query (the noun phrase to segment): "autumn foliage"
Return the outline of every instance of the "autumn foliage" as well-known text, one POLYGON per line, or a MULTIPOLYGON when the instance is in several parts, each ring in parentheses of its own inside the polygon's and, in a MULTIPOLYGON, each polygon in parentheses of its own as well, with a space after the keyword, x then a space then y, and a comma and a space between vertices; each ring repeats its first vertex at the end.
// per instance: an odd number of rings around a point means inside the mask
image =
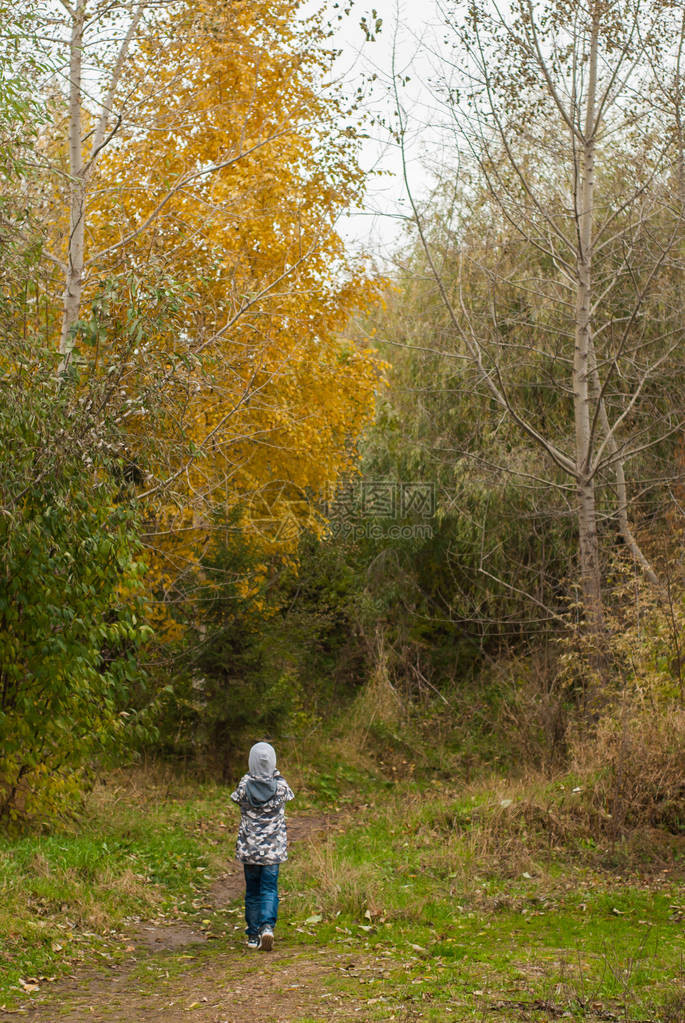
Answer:
MULTIPOLYGON (((260 2, 188 3, 145 9, 119 70, 106 129, 98 136, 99 108, 86 89, 73 91, 84 3, 76 4, 71 35, 71 93, 52 85, 35 142, 43 170, 25 179, 37 247, 21 271, 29 281, 11 328, 36 341, 30 357, 61 378, 53 397, 66 416, 66 433, 78 429, 77 408, 96 422, 90 435, 106 463, 108 505, 96 527, 104 529, 118 502, 132 502, 135 513, 121 519, 135 535, 136 564, 143 557, 151 618, 162 640, 180 637, 193 591, 179 581, 203 578, 202 559, 219 521, 238 532, 259 578, 271 556, 292 557, 302 529, 321 530, 320 498, 356 461, 355 442, 371 415, 381 368, 372 351, 344 337, 351 314, 375 300, 376 284, 363 265, 350 259, 335 228, 340 217, 361 195, 364 179, 357 160, 359 122, 353 105, 330 79, 335 56, 323 16, 303 17, 295 3, 260 2), (79 316, 65 335, 62 299, 65 288, 80 296, 79 316), (77 216, 85 221, 82 268, 74 247, 75 191, 77 216)), ((251 584, 246 576, 240 590, 248 596, 251 584)))
MULTIPOLYGON (((155 545, 166 554, 171 550, 177 567, 194 556, 216 507, 226 510, 242 505, 244 528, 261 542, 294 543, 299 528, 317 521, 312 499, 353 463, 355 438, 371 415, 378 370, 372 356, 341 337, 352 310, 370 302, 374 287, 361 266, 350 266, 335 227, 336 219, 359 195, 363 180, 355 158, 355 131, 340 95, 322 84, 332 59, 321 20, 297 21, 290 3, 184 4, 150 29, 134 59, 138 127, 125 130, 100 163, 101 180, 127 183, 121 188, 99 191, 92 213, 93 247, 101 253, 101 274, 167 274, 187 291, 174 329, 144 342, 174 360, 175 371, 162 400, 170 404, 164 444, 143 485, 147 491, 174 476, 172 488, 162 488, 154 519, 168 537, 155 545)), ((136 433, 145 432, 145 417, 131 416, 131 451, 136 451, 136 433)))

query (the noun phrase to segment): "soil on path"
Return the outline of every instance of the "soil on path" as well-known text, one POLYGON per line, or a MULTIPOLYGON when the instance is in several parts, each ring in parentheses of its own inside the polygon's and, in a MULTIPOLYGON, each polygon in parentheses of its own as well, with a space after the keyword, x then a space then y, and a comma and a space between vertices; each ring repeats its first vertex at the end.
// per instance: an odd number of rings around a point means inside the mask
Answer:
MULTIPOLYGON (((277 946, 271 954, 247 951, 241 935, 214 944, 202 931, 183 921, 142 923, 126 936, 130 958, 104 970, 85 970, 78 975, 61 980, 14 1011, 0 1011, 1 1023, 20 1019, 32 1023, 181 1023, 287 1023, 304 1017, 334 1023, 361 1019, 361 1002, 326 990, 327 980, 338 974, 353 975, 362 957, 331 952, 327 949, 277 946)), ((243 895, 242 867, 236 863, 214 882, 207 901, 215 908, 225 908, 243 895)), ((289 820, 289 840, 297 842, 328 829, 332 821, 322 816, 289 820)))
POLYGON ((212 956, 187 954, 179 961, 178 953, 152 954, 153 961, 132 970, 114 970, 109 977, 84 978, 52 991, 48 1000, 0 1017, 4 1021, 21 1019, 35 1023, 186 1023, 287 1023, 304 1018, 337 1023, 362 1019, 362 1005, 355 1000, 326 991, 326 981, 340 971, 354 970, 357 963, 348 956, 327 954, 326 950, 300 948, 295 950, 275 951, 267 955, 236 948, 228 951, 213 951, 212 956))
MULTIPOLYGON (((171 951, 206 942, 206 934, 186 922, 143 922, 128 934, 131 944, 136 950, 143 949, 158 951, 167 950, 171 951)), ((232 861, 225 872, 217 877, 212 884, 206 902, 214 909, 221 909, 242 898, 244 890, 244 877, 241 864, 236 861, 232 861)), ((288 833, 289 845, 306 839, 315 840, 317 835, 328 831, 332 826, 335 818, 328 816, 310 816, 288 819, 288 833)))

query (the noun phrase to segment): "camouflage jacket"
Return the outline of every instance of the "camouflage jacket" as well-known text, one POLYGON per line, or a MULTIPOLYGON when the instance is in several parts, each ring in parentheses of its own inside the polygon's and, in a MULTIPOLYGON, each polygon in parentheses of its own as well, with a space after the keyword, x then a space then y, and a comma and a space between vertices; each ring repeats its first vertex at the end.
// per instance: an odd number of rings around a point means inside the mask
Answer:
POLYGON ((247 799, 246 786, 249 775, 244 775, 230 798, 240 806, 241 818, 236 847, 236 858, 245 864, 271 865, 287 861, 287 838, 285 816, 285 803, 294 798, 294 794, 283 777, 276 774, 276 792, 271 798, 256 808, 247 799))

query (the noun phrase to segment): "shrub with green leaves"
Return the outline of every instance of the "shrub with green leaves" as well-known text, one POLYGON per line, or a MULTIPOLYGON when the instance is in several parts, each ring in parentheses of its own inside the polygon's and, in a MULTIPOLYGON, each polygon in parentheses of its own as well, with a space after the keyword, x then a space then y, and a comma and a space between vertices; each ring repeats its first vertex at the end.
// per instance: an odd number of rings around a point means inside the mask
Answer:
POLYGON ((142 571, 135 510, 121 478, 117 479, 117 463, 88 421, 87 410, 66 385, 29 359, 23 365, 17 348, 13 362, 0 366, 0 743, 0 819, 45 819, 70 806, 93 760, 119 744, 128 744, 144 719, 130 708, 140 705, 139 686, 144 683, 136 653, 147 632, 141 588, 142 571))

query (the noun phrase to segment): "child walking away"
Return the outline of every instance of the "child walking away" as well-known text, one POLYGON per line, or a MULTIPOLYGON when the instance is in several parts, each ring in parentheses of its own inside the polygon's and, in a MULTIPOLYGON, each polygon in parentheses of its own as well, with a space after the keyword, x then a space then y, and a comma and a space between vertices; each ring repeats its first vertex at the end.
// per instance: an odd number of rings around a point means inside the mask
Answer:
POLYGON ((240 806, 241 817, 236 850, 237 859, 243 863, 245 876, 245 915, 248 948, 272 951, 278 906, 278 885, 279 865, 287 859, 287 840, 284 804, 294 798, 294 794, 276 767, 276 752, 267 742, 258 742, 249 750, 249 773, 243 776, 230 798, 240 806))

